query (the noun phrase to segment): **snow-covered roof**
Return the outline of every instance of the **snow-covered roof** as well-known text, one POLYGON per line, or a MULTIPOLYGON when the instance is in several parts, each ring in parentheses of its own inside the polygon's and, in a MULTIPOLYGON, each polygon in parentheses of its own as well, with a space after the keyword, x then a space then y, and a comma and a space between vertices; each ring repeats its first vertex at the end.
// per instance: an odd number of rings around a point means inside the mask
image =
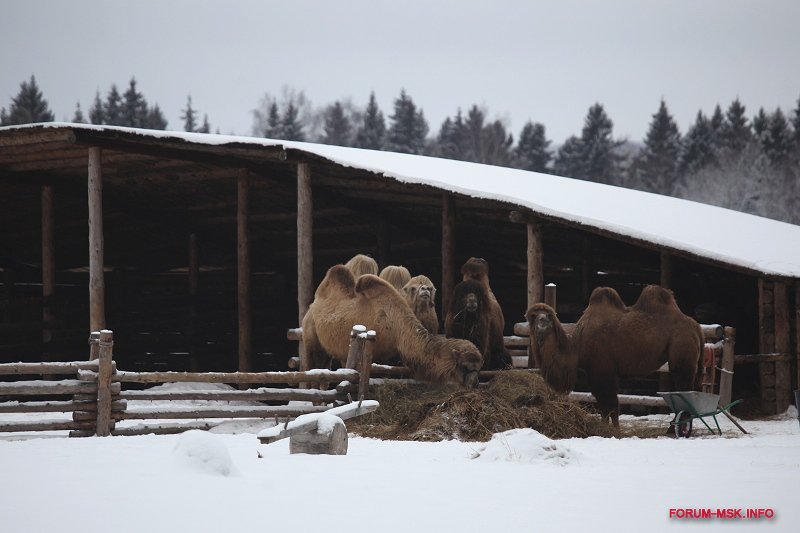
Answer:
POLYGON ((508 168, 429 157, 388 152, 247 137, 117 128, 75 124, 49 123, 38 127, 67 127, 76 129, 113 130, 157 138, 177 138, 192 143, 219 145, 232 143, 282 147, 290 151, 314 155, 343 166, 366 170, 401 182, 423 184, 473 197, 503 201, 544 216, 556 218, 592 229, 603 231, 772 276, 800 278, 800 226, 686 200, 568 178, 508 168))

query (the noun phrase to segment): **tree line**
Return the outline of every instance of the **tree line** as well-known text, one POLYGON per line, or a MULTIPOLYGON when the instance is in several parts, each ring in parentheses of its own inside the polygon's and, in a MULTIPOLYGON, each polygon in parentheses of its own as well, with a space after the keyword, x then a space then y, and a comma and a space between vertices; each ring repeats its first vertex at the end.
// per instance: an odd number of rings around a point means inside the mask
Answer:
MULTIPOLYGON (((681 133, 664 99, 651 117, 646 135, 641 144, 614 137, 613 122, 599 102, 589 107, 580 134, 570 136, 556 148, 547 136, 545 124, 528 120, 516 140, 503 121, 489 118, 488 110, 475 104, 464 111, 458 107, 433 133, 422 110, 404 89, 394 101, 391 115, 385 116, 372 92, 364 108, 344 98, 317 109, 302 92, 285 86, 279 96, 266 94, 253 111, 253 136, 434 156, 554 174, 704 202, 800 225, 800 98, 792 111, 759 109, 751 118, 738 97, 724 109, 718 104, 708 115, 701 109, 686 132, 681 133)), ((150 106, 132 78, 123 94, 112 84, 104 98, 97 91, 86 120, 78 102, 72 121, 167 130, 167 122, 157 104, 150 106)), ((53 115, 33 76, 22 83, 8 110, 0 108, 0 125, 54 121, 53 115)), ((209 133, 211 129, 206 113, 201 121, 189 94, 181 115, 183 131, 209 133)))

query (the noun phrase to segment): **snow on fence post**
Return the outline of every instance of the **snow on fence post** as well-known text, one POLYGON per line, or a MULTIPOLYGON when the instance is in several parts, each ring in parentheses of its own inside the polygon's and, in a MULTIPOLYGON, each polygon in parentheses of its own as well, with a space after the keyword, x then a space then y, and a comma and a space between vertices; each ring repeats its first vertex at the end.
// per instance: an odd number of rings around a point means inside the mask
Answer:
POLYGON ((113 333, 109 330, 102 330, 99 335, 99 369, 97 379, 97 405, 96 432, 97 436, 110 436, 113 422, 111 414, 112 406, 112 393, 111 389, 113 346, 113 333))

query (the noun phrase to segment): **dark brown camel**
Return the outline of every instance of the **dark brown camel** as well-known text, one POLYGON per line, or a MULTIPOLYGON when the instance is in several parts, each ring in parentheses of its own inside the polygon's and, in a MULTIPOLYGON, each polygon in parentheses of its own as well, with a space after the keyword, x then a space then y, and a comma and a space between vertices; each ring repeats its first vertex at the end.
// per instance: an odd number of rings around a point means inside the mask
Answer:
POLYGON ((613 425, 618 426, 618 378, 647 376, 668 361, 673 390, 690 390, 696 386, 695 381, 701 360, 703 337, 698 323, 680 311, 671 292, 657 285, 651 285, 644 288, 637 302, 628 308, 614 289, 605 287, 596 288, 591 295, 588 306, 579 320, 571 337, 566 334, 553 309, 545 304, 536 304, 527 310, 526 315, 530 328, 531 351, 542 370, 543 376, 550 386, 561 393, 574 389, 578 368, 583 369, 587 375, 590 391, 595 397, 603 419, 611 418, 613 425))

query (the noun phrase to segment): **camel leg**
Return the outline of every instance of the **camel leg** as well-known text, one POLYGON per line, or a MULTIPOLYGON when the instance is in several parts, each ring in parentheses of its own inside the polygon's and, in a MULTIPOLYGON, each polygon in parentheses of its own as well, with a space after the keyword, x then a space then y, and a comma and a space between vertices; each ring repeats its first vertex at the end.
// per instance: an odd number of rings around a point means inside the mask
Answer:
POLYGON ((618 387, 616 377, 609 373, 595 374, 589 376, 589 387, 591 392, 597 401, 598 408, 600 411, 602 420, 606 421, 610 419, 613 426, 619 428, 619 420, 618 387))
POLYGON ((697 371, 697 362, 695 358, 689 358, 685 357, 685 352, 677 354, 670 353, 669 361, 670 377, 673 391, 685 391, 694 390, 695 379, 697 371))

